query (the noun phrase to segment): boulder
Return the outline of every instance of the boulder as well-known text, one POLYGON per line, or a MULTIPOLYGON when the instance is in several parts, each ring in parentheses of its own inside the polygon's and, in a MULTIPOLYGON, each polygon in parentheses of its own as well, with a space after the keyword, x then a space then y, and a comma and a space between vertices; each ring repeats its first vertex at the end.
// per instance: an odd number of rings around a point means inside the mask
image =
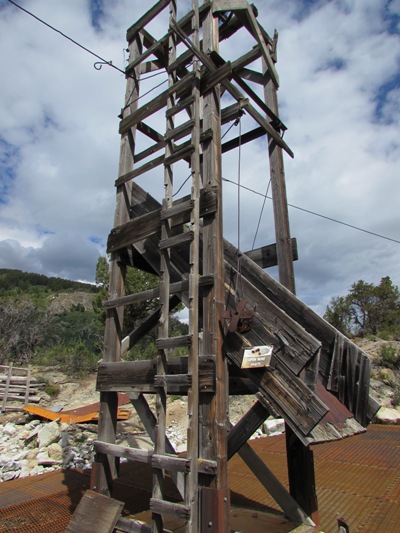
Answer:
POLYGON ((39 448, 46 447, 58 440, 60 436, 61 430, 60 432, 60 427, 58 423, 54 421, 49 423, 42 426, 38 432, 38 440, 39 448))
POLYGON ((391 408, 385 407, 381 407, 377 413, 376 416, 376 422, 378 423, 389 424, 393 424, 397 425, 400 424, 400 410, 398 409, 391 408))

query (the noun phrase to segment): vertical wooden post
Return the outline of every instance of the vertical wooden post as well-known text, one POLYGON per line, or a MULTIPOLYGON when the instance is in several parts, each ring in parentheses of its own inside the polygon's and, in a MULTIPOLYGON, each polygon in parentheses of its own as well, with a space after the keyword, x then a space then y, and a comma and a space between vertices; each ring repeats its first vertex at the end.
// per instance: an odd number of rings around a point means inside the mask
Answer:
MULTIPOLYGON (((188 425, 187 444, 188 456, 191 461, 190 472, 187 477, 186 505, 191 508, 190 521, 188 531, 195 533, 199 532, 199 497, 198 474, 199 442, 199 286, 198 288, 200 253, 200 187, 201 183, 200 172, 200 63, 195 58, 193 65, 193 70, 195 74, 192 93, 194 100, 192 107, 192 118, 194 122, 192 133, 192 143, 195 149, 191 158, 192 185, 191 196, 193 207, 191 213, 191 225, 193 233, 193 239, 190 246, 189 297, 189 332, 191 340, 188 363, 188 372, 191 376, 192 383, 188 393, 188 425)), ((192 0, 193 14, 192 19, 193 41, 195 46, 199 48, 199 13, 198 0, 192 0)))
MULTIPOLYGON (((204 487, 210 484, 216 495, 215 501, 219 502, 214 512, 218 515, 215 520, 218 525, 218 532, 225 533, 229 532, 229 494, 227 474, 228 390, 227 363, 224 356, 221 327, 224 307, 224 278, 222 216, 222 195, 220 109, 220 88, 217 86, 203 98, 203 131, 210 129, 212 133, 212 139, 204 143, 202 176, 204 188, 214 191, 217 196, 217 213, 204 218, 203 233, 203 275, 214 275, 214 287, 210 289, 203 299, 203 354, 216 354, 216 394, 212 396, 203 393, 200 399, 201 403, 200 428, 200 453, 202 457, 217 460, 217 475, 211 480, 204 478, 200 481, 204 487)), ((203 53, 219 50, 218 19, 213 17, 210 9, 203 23, 203 53)))
MULTIPOLYGON (((107 310, 105 333, 105 341, 103 357, 104 362, 115 362, 120 360, 123 329, 123 307, 107 310)), ((98 429, 98 439, 105 442, 114 443, 116 438, 116 429, 118 402, 118 392, 101 392, 100 397, 100 409, 98 429)), ((114 458, 98 454, 92 471, 91 488, 103 494, 110 496, 113 481, 117 476, 117 462, 114 458)), ((125 277, 126 269, 118 252, 111 255, 109 290, 108 299, 117 298, 125 294, 125 277)), ((121 136, 119 167, 119 177, 132 170, 134 163, 133 156, 134 152, 136 128, 132 128, 121 136)), ((131 185, 129 181, 117 187, 116 198, 116 207, 114 219, 114 228, 128 221, 131 201, 131 185)), ((134 71, 127 80, 125 98, 125 105, 122 113, 124 118, 138 108, 137 99, 139 92, 139 79, 134 71)), ((130 56, 134 58, 140 55, 142 47, 141 39, 138 35, 129 45, 130 56)))
MULTIPOLYGON (((276 143, 272 137, 268 135, 271 185, 272 191, 279 278, 280 282, 293 293, 295 293, 295 284, 287 201, 282 148, 276 143)), ((318 506, 316 492, 313 453, 309 447, 305 447, 286 423, 286 439, 288 470, 290 494, 313 521, 318 525, 318 506)), ((277 87, 268 70, 267 64, 263 60, 263 71, 265 79, 264 93, 265 101, 269 108, 278 116, 278 110, 277 87)))
MULTIPOLYGON (((170 279, 170 248, 161 251, 160 266, 160 316, 158 334, 160 338, 169 338, 169 301, 170 279)), ((165 384, 157 388, 156 403, 157 422, 156 427, 155 453, 161 455, 166 453, 165 442, 167 415, 167 389, 165 384)), ((165 195, 163 201, 162 210, 172 207, 173 189, 173 164, 166 164, 164 168, 164 187, 165 195)), ((153 498, 163 500, 165 495, 165 472, 161 469, 153 469, 153 498)), ((167 375, 167 368, 168 348, 160 348, 157 357, 157 375, 167 375)), ((167 110, 173 107, 175 103, 175 93, 170 89, 177 80, 176 70, 168 71, 168 85, 170 90, 167 100, 167 110)), ((168 65, 174 62, 176 58, 176 35, 171 31, 168 42, 168 65)), ((160 513, 152 512, 152 532, 159 533, 164 532, 163 518, 160 513)), ((177 11, 176 0, 170 0, 169 5, 169 29, 175 24, 177 11)), ((170 218, 166 218, 162 221, 161 230, 161 240, 166 239, 171 236, 170 218)), ((171 156, 173 152, 173 139, 168 139, 165 146, 165 158, 171 156)), ((175 117, 166 115, 166 133, 174 129, 175 117)))

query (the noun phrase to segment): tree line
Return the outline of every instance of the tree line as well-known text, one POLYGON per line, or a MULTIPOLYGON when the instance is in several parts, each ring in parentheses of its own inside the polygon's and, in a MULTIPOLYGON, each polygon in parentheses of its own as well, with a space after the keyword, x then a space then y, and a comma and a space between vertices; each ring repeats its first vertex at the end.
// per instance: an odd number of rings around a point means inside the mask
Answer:
MULTIPOLYGON (((99 257, 96 267, 96 285, 85 284, 59 278, 49 278, 43 275, 31 274, 16 270, 0 270, 0 364, 14 363, 22 365, 37 364, 56 365, 71 374, 83 374, 95 370, 103 351, 103 337, 106 314, 102 304, 107 299, 109 278, 109 265, 106 257, 99 257), (64 293, 72 294, 77 291, 93 294, 91 307, 86 309, 82 303, 73 303, 66 309, 54 311, 51 302, 55 295, 61 298, 64 293)), ((136 303, 126 308, 124 319, 124 336, 134 329, 159 306, 158 299, 153 299, 136 303)), ((156 287, 159 282, 159 277, 128 266, 126 278, 126 293, 130 294, 156 287)), ((124 357, 128 359, 146 359, 154 357, 157 353, 155 342, 157 334, 156 329, 145 337, 124 357)), ((175 335, 187 333, 187 325, 182 323, 175 317, 171 317, 172 330, 175 335)))
POLYGON ((399 288, 395 286, 389 276, 381 278, 380 283, 376 285, 360 280, 352 285, 347 295, 333 298, 327 307, 324 318, 340 331, 349 337, 354 336, 364 337, 370 335, 380 337, 387 340, 392 339, 396 340, 400 339, 400 295, 399 288))

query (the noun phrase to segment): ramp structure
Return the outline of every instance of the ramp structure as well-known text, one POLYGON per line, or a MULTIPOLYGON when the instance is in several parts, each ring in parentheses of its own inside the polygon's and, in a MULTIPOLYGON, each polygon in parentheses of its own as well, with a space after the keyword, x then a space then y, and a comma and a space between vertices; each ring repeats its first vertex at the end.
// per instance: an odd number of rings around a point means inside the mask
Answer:
POLYGON ((92 476, 92 489, 111 498, 120 458, 151 464, 153 470, 152 519, 148 526, 123 519, 118 525, 128 531, 164 531, 164 516, 175 516, 186 532, 229 532, 229 491, 226 462, 238 452, 290 519, 308 525, 318 520, 311 443, 340 438, 363 431, 378 407, 369 395, 370 362, 363 352, 294 296, 293 260, 297 252, 289 233, 282 153, 293 154, 283 139, 285 127, 278 115, 277 92, 279 81, 276 64, 277 35, 271 38, 257 21, 257 9, 245 0, 207 0, 200 6, 193 0, 191 12, 178 19, 176 0, 160 0, 126 32, 130 55, 127 71, 126 98, 120 121, 121 146, 114 226, 108 238, 111 269, 103 361, 99 364, 97 387, 101 394, 98 437, 92 476), (222 155, 264 136, 266 168, 270 168, 274 208, 276 244, 245 254, 224 239, 222 224, 222 155), (286 419, 290 491, 286 490, 246 442, 271 414, 286 419), (117 392, 127 393, 155 445, 150 451, 116 445, 117 392), (178 455, 166 436, 167 400, 170 394, 187 395, 187 453, 178 455), (157 299, 160 307, 133 331, 124 335, 124 308, 147 299, 157 299), (125 293, 125 275, 130 266, 159 275, 160 287, 133 294, 125 293), (157 352, 151 361, 124 361, 122 356, 155 327, 157 332, 157 352), (254 394, 254 406, 234 427, 229 423, 228 394, 254 394), (188 335, 172 336, 170 315, 180 302, 188 308, 189 328, 188 335), (241 32, 251 37, 251 48, 233 60, 223 59, 222 44, 228 42, 232 51, 241 32), (221 128, 244 118, 249 129, 226 142, 221 137, 221 128), (170 501, 166 485, 166 477, 174 481, 181 498, 170 501), (159 74, 165 83, 148 92, 148 77, 159 74), (164 20, 168 20, 164 35, 157 39, 150 30, 164 20), (265 267, 278 264, 280 283, 267 274, 265 267), (182 194, 182 184, 188 173, 190 182, 189 194, 182 194), (147 402, 146 393, 155 395, 155 410, 147 402), (186 350, 183 357, 171 356, 177 348, 186 350))

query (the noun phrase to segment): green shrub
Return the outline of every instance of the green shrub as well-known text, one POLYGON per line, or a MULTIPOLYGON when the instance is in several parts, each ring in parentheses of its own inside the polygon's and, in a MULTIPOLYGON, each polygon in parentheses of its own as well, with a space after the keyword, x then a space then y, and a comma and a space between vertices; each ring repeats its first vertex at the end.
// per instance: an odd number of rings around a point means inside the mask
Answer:
POLYGON ((43 383, 44 385, 44 392, 50 396, 52 398, 54 398, 58 396, 60 392, 60 387, 59 385, 52 382, 48 379, 42 376, 38 376, 37 379, 39 383, 43 383))
POLYGON ((389 343, 382 346, 380 350, 380 364, 388 368, 395 369, 400 369, 400 354, 394 345, 389 343))
POLYGON ((394 407, 398 407, 400 404, 400 380, 398 379, 397 379, 394 385, 393 390, 393 397, 392 402, 394 406, 394 407))
POLYGON ((90 350, 85 343, 80 341, 70 344, 59 344, 55 345, 41 353, 35 358, 35 363, 45 365, 55 366, 68 375, 78 377, 82 377, 96 370, 99 357, 99 354, 90 350))

